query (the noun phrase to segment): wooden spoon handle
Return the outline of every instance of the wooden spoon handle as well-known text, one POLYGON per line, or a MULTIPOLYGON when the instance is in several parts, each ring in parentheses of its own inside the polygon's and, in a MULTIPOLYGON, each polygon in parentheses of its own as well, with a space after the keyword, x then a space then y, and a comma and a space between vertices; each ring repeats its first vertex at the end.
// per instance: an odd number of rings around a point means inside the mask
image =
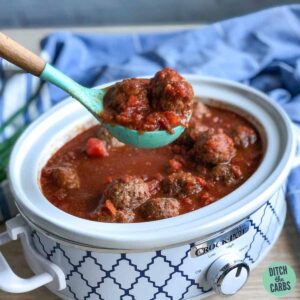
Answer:
POLYGON ((15 41, 10 38, 4 34, 0 32, 0 56, 12 63, 16 65, 26 71, 36 76, 40 76, 45 67, 46 63, 44 60, 29 50, 25 48, 15 41))

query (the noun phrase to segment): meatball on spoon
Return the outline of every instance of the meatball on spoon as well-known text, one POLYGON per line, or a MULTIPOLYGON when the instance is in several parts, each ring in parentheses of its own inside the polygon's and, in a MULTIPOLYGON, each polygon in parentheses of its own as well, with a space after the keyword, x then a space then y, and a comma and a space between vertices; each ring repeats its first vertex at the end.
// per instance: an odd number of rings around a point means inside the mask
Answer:
POLYGON ((104 109, 103 98, 106 92, 105 90, 97 89, 90 89, 82 86, 46 62, 41 58, 19 44, 0 32, 0 56, 28 72, 61 88, 77 100, 91 112, 97 120, 101 122, 104 127, 115 137, 121 142, 140 148, 156 148, 161 147, 170 143, 177 139, 183 132, 185 127, 181 125, 174 127, 171 133, 165 130, 143 131, 134 130, 118 124, 111 124, 102 121, 100 116, 104 109))

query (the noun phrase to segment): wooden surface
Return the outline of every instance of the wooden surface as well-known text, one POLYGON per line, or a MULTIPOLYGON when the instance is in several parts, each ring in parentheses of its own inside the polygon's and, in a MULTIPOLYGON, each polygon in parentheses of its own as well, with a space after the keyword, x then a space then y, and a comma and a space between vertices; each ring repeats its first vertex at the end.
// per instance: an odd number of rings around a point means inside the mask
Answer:
MULTIPOLYGON (((270 262, 279 261, 288 263, 293 267, 297 275, 298 279, 297 285, 293 292, 288 295, 289 296, 280 299, 300 299, 300 238, 297 234, 290 218, 288 215, 282 234, 272 250, 258 267, 251 273, 249 281, 243 289, 236 295, 230 298, 233 300, 253 300, 272 300, 276 299, 265 291, 262 284, 262 273, 264 269, 270 262)), ((32 274, 29 270, 22 255, 21 247, 19 242, 13 242, 1 247, 1 251, 8 260, 14 271, 20 276, 27 277, 32 274)), ((0 300, 56 300, 60 299, 45 288, 40 288, 32 292, 17 295, 5 293, 0 290, 0 300)), ((224 299, 217 296, 211 296, 210 300, 224 299)), ((4 231, 4 226, 0 224, 0 232, 4 231)))

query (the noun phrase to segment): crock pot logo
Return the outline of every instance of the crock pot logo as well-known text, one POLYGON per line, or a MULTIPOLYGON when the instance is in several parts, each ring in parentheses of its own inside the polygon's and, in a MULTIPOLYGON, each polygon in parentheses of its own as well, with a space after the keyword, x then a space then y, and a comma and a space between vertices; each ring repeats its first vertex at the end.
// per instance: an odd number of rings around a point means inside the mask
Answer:
POLYGON ((192 256, 196 257, 209 253, 209 252, 233 241, 244 235, 249 229, 249 221, 246 221, 246 222, 219 236, 200 244, 196 245, 195 246, 192 251, 192 256))

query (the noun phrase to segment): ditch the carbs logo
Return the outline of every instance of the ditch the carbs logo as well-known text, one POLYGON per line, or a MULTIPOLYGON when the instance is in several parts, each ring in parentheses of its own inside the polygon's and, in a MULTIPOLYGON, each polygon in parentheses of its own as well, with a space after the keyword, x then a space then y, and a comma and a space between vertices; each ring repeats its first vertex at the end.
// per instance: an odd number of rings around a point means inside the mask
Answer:
POLYGON ((263 283, 265 288, 268 292, 274 296, 281 297, 288 295, 294 288, 296 284, 296 275, 292 267, 286 263, 278 262, 274 262, 266 267, 263 274, 263 283))

